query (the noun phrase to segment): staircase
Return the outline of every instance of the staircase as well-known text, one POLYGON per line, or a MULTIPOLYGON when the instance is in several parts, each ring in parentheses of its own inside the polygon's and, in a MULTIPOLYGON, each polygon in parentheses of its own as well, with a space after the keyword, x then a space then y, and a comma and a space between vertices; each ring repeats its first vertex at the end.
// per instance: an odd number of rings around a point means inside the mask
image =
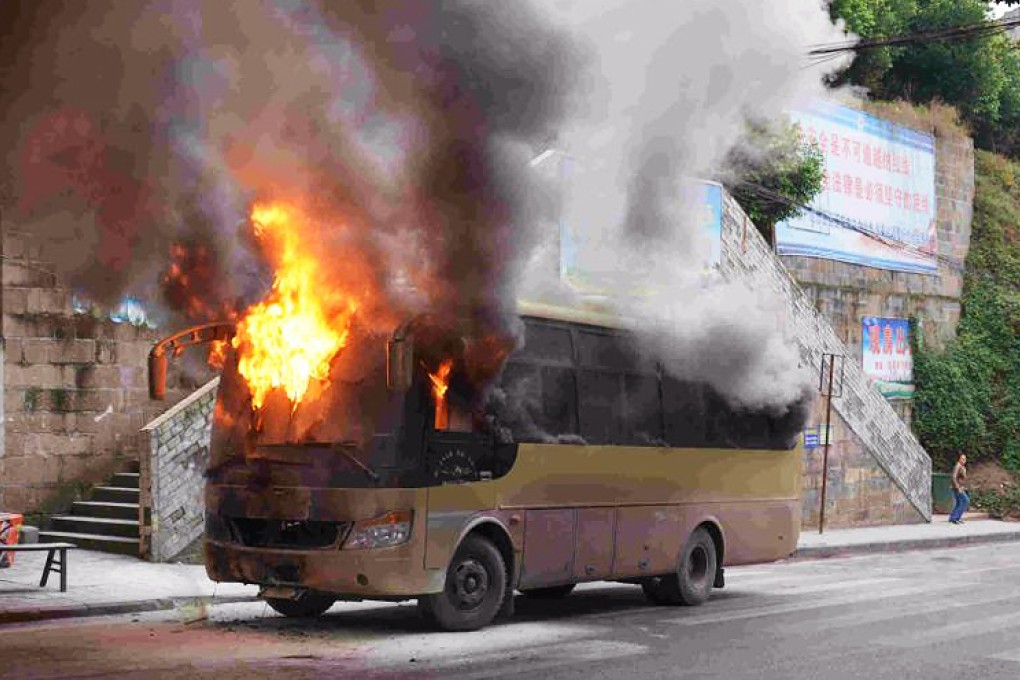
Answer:
POLYGON ((113 474, 105 486, 97 486, 92 489, 87 500, 74 502, 69 514, 51 517, 51 528, 40 532, 40 542, 68 542, 84 549, 138 556, 139 552, 139 470, 137 462, 132 462, 129 471, 113 474))

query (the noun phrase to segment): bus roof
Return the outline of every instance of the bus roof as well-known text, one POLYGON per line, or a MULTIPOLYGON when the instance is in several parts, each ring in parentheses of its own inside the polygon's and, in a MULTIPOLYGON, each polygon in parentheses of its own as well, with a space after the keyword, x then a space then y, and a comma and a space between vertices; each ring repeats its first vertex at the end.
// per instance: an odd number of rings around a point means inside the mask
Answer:
POLYGON ((518 299, 517 304, 517 311, 520 316, 531 317, 623 330, 632 329, 635 325, 634 320, 610 312, 529 301, 518 299))

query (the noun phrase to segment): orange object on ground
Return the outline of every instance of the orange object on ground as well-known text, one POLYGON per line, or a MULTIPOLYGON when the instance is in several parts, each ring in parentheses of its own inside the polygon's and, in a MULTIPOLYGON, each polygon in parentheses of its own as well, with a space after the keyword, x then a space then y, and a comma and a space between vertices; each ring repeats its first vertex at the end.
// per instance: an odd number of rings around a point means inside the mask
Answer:
MULTIPOLYGON (((18 544, 20 529, 23 522, 23 515, 14 513, 0 513, 0 545, 14 545, 18 544)), ((12 565, 14 560, 15 554, 12 552, 0 552, 0 568, 8 567, 12 565)))

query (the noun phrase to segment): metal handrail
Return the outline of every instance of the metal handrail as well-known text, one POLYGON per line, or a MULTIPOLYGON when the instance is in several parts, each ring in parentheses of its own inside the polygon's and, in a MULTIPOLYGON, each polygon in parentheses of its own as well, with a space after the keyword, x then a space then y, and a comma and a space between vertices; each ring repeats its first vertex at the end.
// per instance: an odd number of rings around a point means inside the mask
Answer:
POLYGON ((157 341, 150 351, 148 361, 148 377, 150 398, 154 400, 164 400, 166 393, 166 381, 169 357, 178 357, 188 347, 219 341, 229 340, 236 332, 236 324, 232 322, 213 322, 190 327, 157 341))

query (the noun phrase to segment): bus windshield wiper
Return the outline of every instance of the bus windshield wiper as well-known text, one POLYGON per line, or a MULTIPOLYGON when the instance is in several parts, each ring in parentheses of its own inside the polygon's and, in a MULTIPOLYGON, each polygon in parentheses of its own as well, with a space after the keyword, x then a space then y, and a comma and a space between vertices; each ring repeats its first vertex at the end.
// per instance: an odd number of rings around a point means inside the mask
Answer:
POLYGON ((373 470, 362 462, 352 453, 348 449, 353 448, 354 444, 342 443, 338 443, 330 446, 329 448, 340 453, 351 462, 360 469, 374 482, 378 484, 380 480, 379 475, 373 470))

